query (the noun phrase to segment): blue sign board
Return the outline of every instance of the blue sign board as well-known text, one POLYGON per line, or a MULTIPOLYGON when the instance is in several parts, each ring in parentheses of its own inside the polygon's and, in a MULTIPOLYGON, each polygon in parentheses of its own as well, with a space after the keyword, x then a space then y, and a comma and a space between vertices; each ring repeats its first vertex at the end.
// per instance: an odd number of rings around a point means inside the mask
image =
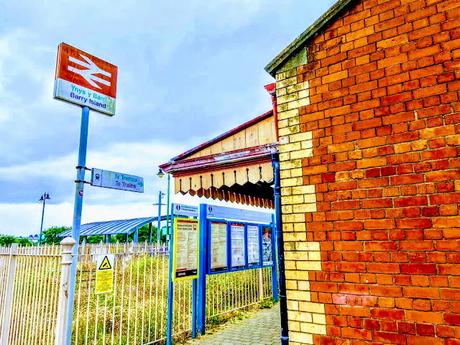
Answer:
MULTIPOLYGON (((213 219, 208 216, 207 227, 207 236, 208 240, 207 253, 207 268, 206 272, 209 274, 222 273, 244 269, 257 268, 273 265, 273 250, 274 246, 273 229, 273 225, 269 222, 265 224, 258 224, 246 222, 240 222, 224 219, 213 219)), ((265 219, 263 214, 259 221, 265 219)))
POLYGON ((91 181, 92 186, 114 189, 136 192, 140 193, 144 193, 144 179, 138 176, 105 170, 93 168, 92 170, 91 181))

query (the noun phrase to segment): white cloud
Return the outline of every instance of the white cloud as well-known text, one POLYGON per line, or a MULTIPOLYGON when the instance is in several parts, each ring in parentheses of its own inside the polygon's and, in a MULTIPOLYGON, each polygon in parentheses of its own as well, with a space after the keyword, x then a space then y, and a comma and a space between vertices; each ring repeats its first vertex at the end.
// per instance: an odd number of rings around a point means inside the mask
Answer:
MULTIPOLYGON (((152 142, 138 142, 136 143, 117 143, 103 149, 95 150, 88 149, 87 160, 87 167, 96 167, 108 170, 120 171, 137 175, 151 175, 155 173, 158 165, 165 162, 182 151, 183 147, 172 144, 152 142)), ((64 179, 68 180, 74 178, 75 174, 75 163, 77 160, 77 153, 73 153, 64 156, 38 160, 23 164, 0 167, 0 179, 12 181, 24 180, 33 177, 40 177, 52 179, 64 179)))

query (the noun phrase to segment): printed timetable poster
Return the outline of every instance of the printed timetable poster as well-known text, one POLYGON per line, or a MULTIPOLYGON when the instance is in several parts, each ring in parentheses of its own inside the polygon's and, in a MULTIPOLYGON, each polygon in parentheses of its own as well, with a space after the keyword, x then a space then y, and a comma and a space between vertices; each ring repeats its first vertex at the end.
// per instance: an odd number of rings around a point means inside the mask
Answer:
POLYGON ((218 272, 227 270, 227 224, 223 222, 211 222, 211 257, 210 272, 218 272))
POLYGON ((263 265, 265 266, 274 264, 273 263, 273 258, 272 237, 272 228, 270 227, 264 226, 262 232, 262 257, 263 265))
POLYGON ((248 245, 248 266, 250 267, 259 266, 260 264, 260 257, 259 234, 259 227, 256 225, 248 225, 247 227, 248 245))
POLYGON ((231 224, 231 258, 232 268, 236 268, 236 269, 245 267, 245 239, 244 233, 245 227, 241 224, 231 224))
POLYGON ((173 239, 174 243, 173 278, 174 281, 181 279, 190 279, 198 277, 199 253, 199 221, 196 219, 187 219, 175 218, 174 223, 174 235, 173 239))

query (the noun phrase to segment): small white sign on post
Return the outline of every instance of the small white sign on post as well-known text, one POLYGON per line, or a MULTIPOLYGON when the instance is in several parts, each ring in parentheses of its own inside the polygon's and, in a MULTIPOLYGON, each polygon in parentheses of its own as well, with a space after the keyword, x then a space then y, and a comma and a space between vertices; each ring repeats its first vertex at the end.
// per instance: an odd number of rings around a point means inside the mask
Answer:
POLYGON ((105 170, 93 168, 92 170, 91 183, 92 186, 114 189, 136 192, 140 193, 144 193, 144 179, 138 176, 105 170))

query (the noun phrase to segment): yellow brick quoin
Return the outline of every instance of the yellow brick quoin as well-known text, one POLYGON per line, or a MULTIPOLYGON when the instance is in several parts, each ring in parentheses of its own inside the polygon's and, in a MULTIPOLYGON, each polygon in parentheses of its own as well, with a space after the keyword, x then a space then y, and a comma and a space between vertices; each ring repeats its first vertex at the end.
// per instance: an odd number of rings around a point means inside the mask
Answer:
POLYGON ((307 242, 306 233, 305 213, 317 212, 315 185, 304 185, 302 166, 302 160, 313 155, 313 136, 311 131, 301 132, 300 124, 299 108, 310 104, 309 91, 309 85, 307 81, 297 83, 297 70, 294 68, 276 75, 276 85, 278 101, 279 150, 280 154, 282 215, 285 253, 286 281, 290 344, 313 344, 313 335, 318 334, 322 335, 326 334, 326 321, 324 304, 311 301, 309 278, 309 271, 321 271, 321 259, 320 246, 318 242, 307 242))

